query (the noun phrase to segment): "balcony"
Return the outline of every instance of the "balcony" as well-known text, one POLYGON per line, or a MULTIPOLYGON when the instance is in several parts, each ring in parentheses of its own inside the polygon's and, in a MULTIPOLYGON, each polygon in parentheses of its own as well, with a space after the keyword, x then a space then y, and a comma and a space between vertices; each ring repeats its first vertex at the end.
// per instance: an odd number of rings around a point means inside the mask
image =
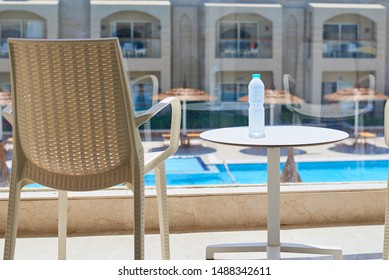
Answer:
POLYGON ((365 41, 345 42, 333 41, 327 40, 323 42, 323 58, 375 58, 377 50, 376 45, 376 41, 365 41))
MULTIPOLYGON (((290 183, 281 185, 281 242, 296 242, 342 247, 344 259, 381 259, 383 244, 383 224, 385 208, 386 182, 374 182, 298 184, 290 183)), ((267 194, 266 186, 262 184, 248 185, 168 186, 169 217, 171 230, 171 252, 173 260, 205 260, 205 247, 209 244, 266 241, 267 194)), ((128 211, 132 202, 132 192, 126 189, 118 187, 113 189, 87 193, 69 193, 69 221, 68 226, 69 237, 68 259, 133 259, 131 227, 132 212, 128 211)), ((57 259, 56 236, 57 226, 56 213, 57 193, 47 189, 37 190, 31 189, 23 192, 16 252, 16 259, 57 259)), ((156 196, 154 187, 147 187, 145 206, 146 227, 145 254, 146 259, 160 259, 156 196)), ((189 148, 181 149, 178 153, 188 155, 202 149, 214 152, 202 156, 205 162, 214 160, 219 161, 227 155, 238 162, 249 159, 262 159, 257 153, 243 154, 238 147, 229 147, 199 140, 189 148)), ((334 144, 329 144, 318 147, 307 147, 298 160, 307 160, 315 158, 342 160, 345 154, 329 151, 334 144)), ((239 253, 233 254, 216 255, 215 258, 240 259, 266 259, 265 253, 239 253)), ((322 255, 281 254, 283 259, 331 259, 322 255)), ((3 187, 0 191, 0 213, 6 213, 7 198, 8 192, 3 187)), ((157 148, 165 143, 159 141, 145 142, 145 148, 157 148)), ((378 146, 384 146, 382 137, 366 140, 378 146)), ((0 216, 0 232, 4 232, 5 214, 0 216)), ((0 240, 0 255, 3 251, 3 236, 0 240)), ((386 158, 385 154, 371 156, 375 158, 386 158)), ((362 156, 352 153, 349 158, 357 158, 362 156)))
POLYGON ((216 43, 216 57, 221 58, 272 58, 272 39, 264 39, 252 40, 254 39, 245 40, 219 39, 216 43))
POLYGON ((123 56, 126 58, 161 58, 161 44, 160 39, 128 39, 120 38, 120 44, 122 48, 123 56))

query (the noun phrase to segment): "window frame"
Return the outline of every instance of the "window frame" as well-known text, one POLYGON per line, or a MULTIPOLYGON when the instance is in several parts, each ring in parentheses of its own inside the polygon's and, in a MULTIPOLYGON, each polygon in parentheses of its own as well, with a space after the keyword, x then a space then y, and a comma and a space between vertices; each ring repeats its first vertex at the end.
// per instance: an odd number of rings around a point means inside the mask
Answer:
POLYGON ((247 41, 249 41, 249 45, 253 40, 257 44, 257 48, 259 47, 260 33, 260 21, 252 21, 230 20, 220 20, 217 24, 217 28, 216 39, 218 43, 216 49, 216 57, 223 57, 227 56, 221 54, 225 52, 221 50, 227 45, 224 43, 232 42, 230 46, 233 46, 231 56, 233 58, 241 58, 246 57, 242 53, 241 45, 247 41), (223 24, 231 24, 236 25, 236 38, 222 38, 222 34, 221 30, 223 24), (241 35, 242 28, 242 24, 252 24, 256 25, 256 32, 255 37, 247 38, 242 38, 241 35))
POLYGON ((0 22, 0 39, 6 39, 8 38, 3 38, 2 34, 3 30, 3 23, 6 22, 12 22, 17 23, 19 24, 20 32, 21 36, 17 38, 44 38, 46 37, 45 30, 44 22, 43 20, 35 19, 27 19, 29 20, 23 19, 1 19, 0 22), (25 27, 27 22, 38 22, 42 23, 41 37, 26 37, 26 29, 25 27))

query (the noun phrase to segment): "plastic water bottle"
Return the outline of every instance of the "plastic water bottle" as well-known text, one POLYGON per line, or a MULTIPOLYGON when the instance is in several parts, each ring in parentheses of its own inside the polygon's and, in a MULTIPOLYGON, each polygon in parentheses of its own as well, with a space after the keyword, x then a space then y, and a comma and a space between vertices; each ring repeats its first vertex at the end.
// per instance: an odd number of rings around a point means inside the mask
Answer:
POLYGON ((265 88, 263 83, 260 78, 261 78, 261 74, 252 74, 252 79, 248 86, 249 98, 249 136, 252 138, 261 138, 265 137, 264 128, 265 124, 264 103, 264 90, 265 88))

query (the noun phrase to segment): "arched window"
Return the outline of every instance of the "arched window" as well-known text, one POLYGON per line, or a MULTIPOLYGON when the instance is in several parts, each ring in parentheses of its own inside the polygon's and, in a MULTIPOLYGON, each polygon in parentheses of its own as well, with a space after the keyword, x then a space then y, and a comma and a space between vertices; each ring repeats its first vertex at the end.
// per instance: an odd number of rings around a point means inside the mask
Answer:
POLYGON ((272 58, 272 22, 256 14, 235 14, 226 16, 219 20, 218 24, 216 50, 216 57, 225 58, 272 58))
POLYGON ((346 14, 348 15, 343 15, 332 18, 325 22, 323 26, 323 58, 376 58, 376 30, 375 23, 369 19, 363 16, 355 14, 346 14))
POLYGON ((10 11, 8 12, 4 12, 0 14, 0 58, 8 58, 8 51, 7 38, 46 38, 46 24, 44 19, 37 15, 29 12, 14 12, 10 11))
POLYGON ((122 47, 123 54, 125 57, 148 58, 158 58, 161 54, 161 49, 160 20, 148 14, 140 12, 120 12, 106 17, 102 22, 102 37, 118 37, 122 47))

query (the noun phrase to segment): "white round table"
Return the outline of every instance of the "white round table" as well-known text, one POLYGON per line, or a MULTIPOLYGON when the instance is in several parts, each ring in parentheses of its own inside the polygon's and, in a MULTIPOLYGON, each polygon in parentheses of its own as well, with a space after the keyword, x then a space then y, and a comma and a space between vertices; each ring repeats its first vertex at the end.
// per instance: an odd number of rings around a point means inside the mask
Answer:
POLYGON ((280 147, 296 147, 318 145, 337 142, 345 139, 349 137, 348 133, 338 130, 318 127, 302 126, 265 126, 265 137, 257 139, 249 137, 248 127, 234 127, 215 129, 201 133, 200 137, 205 140, 222 144, 255 147, 267 147, 268 179, 268 197, 267 234, 267 243, 233 244, 225 244, 211 245, 207 246, 207 259, 213 259, 214 253, 227 252, 248 252, 267 251, 267 259, 280 259, 280 252, 288 252, 322 254, 328 254, 332 255, 337 259, 342 259, 342 252, 340 248, 316 246, 300 244, 288 244, 280 243, 280 147))

